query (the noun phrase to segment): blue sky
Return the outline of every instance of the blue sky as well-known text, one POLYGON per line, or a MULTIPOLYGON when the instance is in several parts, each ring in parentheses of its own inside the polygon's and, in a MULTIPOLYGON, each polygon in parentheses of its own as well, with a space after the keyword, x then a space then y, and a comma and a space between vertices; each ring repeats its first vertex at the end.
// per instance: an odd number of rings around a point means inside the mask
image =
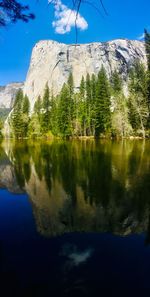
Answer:
MULTIPOLYGON (((52 39, 60 42, 69 43, 75 43, 75 30, 73 26, 73 12, 69 21, 70 25, 63 27, 64 19, 70 11, 67 9, 72 9, 72 0, 59 0, 59 7, 52 5, 47 5, 47 0, 30 0, 20 2, 30 5, 31 9, 36 15, 36 19, 28 23, 28 24, 20 22, 14 25, 10 25, 6 28, 0 28, 0 85, 4 85, 10 82, 23 81, 25 80, 29 64, 32 49, 36 42, 42 39, 52 39), (57 12, 57 17, 55 16, 57 12)), ((150 0, 126 0, 122 1, 118 0, 102 0, 108 12, 108 16, 106 16, 100 4, 100 0, 87 0, 92 2, 100 9, 101 14, 87 3, 81 4, 80 17, 78 21, 78 25, 82 30, 78 29, 78 43, 85 43, 97 41, 106 41, 119 38, 137 39, 142 35, 144 28, 150 29, 150 0)))

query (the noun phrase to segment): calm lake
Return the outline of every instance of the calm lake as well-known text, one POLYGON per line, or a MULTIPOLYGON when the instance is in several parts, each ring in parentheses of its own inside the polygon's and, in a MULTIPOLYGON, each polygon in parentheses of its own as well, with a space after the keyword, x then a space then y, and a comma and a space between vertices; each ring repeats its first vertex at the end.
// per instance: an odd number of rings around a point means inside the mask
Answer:
POLYGON ((150 287, 150 142, 141 140, 119 141, 76 141, 71 142, 57 141, 43 143, 39 141, 31 142, 4 142, 0 144, 0 270, 1 290, 5 289, 5 296, 33 297, 78 296, 104 296, 101 292, 113 292, 108 296, 121 296, 125 293, 134 292, 134 296, 141 292, 142 297, 150 287))

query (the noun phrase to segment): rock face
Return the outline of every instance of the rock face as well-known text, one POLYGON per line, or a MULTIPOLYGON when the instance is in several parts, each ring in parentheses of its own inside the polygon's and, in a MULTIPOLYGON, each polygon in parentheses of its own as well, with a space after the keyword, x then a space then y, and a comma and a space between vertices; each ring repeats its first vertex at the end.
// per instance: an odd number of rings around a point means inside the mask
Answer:
POLYGON ((24 84, 22 83, 12 83, 2 87, 0 85, 0 108, 12 108, 12 107, 16 93, 20 88, 23 89, 24 84))
POLYGON ((93 73, 97 74, 102 66, 103 65, 107 72, 108 77, 116 68, 126 81, 128 71, 135 59, 138 59, 146 65, 146 57, 144 43, 139 41, 133 41, 120 39, 108 42, 100 43, 81 44, 73 45, 68 45, 49 40, 50 41, 41 41, 34 46, 30 65, 25 84, 24 91, 30 98, 31 106, 32 108, 38 96, 43 94, 43 91, 47 82, 54 95, 57 94, 60 90, 64 82, 66 82, 71 71, 73 74, 75 86, 77 89, 80 83, 81 77, 85 77, 87 73, 91 74, 93 73))

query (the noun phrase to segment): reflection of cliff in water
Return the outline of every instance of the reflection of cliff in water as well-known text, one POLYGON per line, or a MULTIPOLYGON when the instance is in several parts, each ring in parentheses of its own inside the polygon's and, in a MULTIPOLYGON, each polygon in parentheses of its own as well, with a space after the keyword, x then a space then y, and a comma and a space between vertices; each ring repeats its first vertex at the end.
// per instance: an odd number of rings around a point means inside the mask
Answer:
POLYGON ((106 142, 102 141, 97 143, 93 141, 86 141, 62 142, 61 141, 49 143, 21 143, 17 144, 5 143, 3 145, 5 152, 1 149, 0 180, 3 180, 2 184, 9 189, 14 189, 14 192, 26 191, 29 196, 33 207, 33 211, 38 231, 42 234, 46 236, 61 234, 65 232, 80 231, 91 232, 89 231, 111 232, 118 234, 126 235, 132 233, 140 233, 149 229, 150 191, 150 159, 149 155, 150 147, 150 143, 142 141, 106 142), (8 166, 13 175, 9 174, 9 184, 7 181, 8 166), (12 187, 10 180, 12 177, 12 187))

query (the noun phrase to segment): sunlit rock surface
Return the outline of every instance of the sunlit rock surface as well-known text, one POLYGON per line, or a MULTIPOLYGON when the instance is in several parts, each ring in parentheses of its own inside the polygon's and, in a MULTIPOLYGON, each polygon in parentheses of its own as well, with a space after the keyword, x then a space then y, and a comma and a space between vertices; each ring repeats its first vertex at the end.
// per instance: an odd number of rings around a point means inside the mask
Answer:
POLYGON ((38 96, 43 94, 43 91, 47 82, 52 92, 56 94, 59 92, 64 82, 66 82, 71 71, 73 74, 75 86, 78 90, 82 75, 86 76, 87 73, 92 74, 92 73, 97 74, 103 64, 109 77, 116 68, 122 76, 124 80, 126 80, 128 71, 131 66, 136 59, 139 59, 142 63, 146 64, 146 59, 144 43, 139 41, 135 41, 120 39, 108 42, 83 44, 66 44, 60 43, 50 40, 38 42, 33 49, 30 65, 25 84, 24 91, 30 98, 31 106, 33 108, 34 103, 38 96))
POLYGON ((16 94, 19 89, 23 89, 24 84, 22 83, 11 83, 7 85, 2 87, 1 85, 0 88, 0 108, 12 108, 15 97, 16 94))

